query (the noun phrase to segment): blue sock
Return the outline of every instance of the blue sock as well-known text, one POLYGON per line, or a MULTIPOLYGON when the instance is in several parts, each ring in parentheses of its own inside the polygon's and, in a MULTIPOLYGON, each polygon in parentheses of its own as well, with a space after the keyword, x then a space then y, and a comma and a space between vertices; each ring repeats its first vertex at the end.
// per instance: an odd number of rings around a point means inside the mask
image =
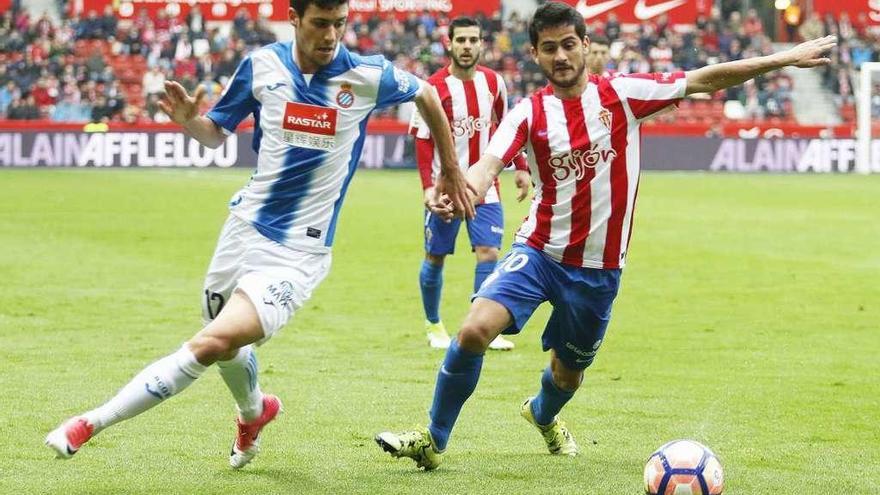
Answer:
POLYGON ((495 267, 497 262, 495 261, 488 262, 478 262, 475 267, 474 288, 475 294, 479 289, 485 279, 491 274, 495 267))
POLYGON ((439 450, 445 450, 450 433, 465 401, 470 397, 477 385, 483 360, 483 354, 477 354, 458 348, 457 339, 453 338, 438 375, 435 387, 433 403, 430 412, 431 421, 428 428, 439 450))
POLYGON ((424 259, 422 263, 419 279, 424 309, 427 320, 432 323, 436 323, 440 321, 439 310, 443 280, 442 275, 443 265, 435 265, 424 259))
POLYGON ((551 368, 547 367, 544 371, 541 382, 542 387, 539 393, 531 403, 532 412, 536 421, 540 425, 547 425, 551 424, 556 416, 565 404, 573 397, 575 392, 571 392, 563 390, 557 387, 553 381, 551 368))

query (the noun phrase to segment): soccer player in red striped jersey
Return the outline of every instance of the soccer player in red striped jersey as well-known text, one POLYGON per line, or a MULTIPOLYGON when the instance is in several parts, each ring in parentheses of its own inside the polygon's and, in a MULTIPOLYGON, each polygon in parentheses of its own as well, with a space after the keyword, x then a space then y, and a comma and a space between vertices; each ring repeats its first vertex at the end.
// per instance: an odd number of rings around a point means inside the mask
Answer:
POLYGON ((599 36, 595 36, 590 38, 590 46, 589 51, 586 57, 587 69, 589 74, 605 77, 611 77, 618 72, 607 67, 610 60, 610 44, 607 38, 599 36))
MULTIPOLYGON (((451 126, 460 168, 465 171, 480 158, 489 142, 492 132, 507 112, 507 92, 503 78, 493 71, 479 64, 482 48, 482 34, 480 24, 470 17, 458 17, 449 24, 448 53, 451 59, 450 65, 439 70, 428 79, 428 83, 436 88, 451 126)), ((447 222, 425 207, 424 237, 425 257, 420 270, 419 280, 426 321, 425 326, 430 347, 445 349, 449 346, 450 339, 440 317, 440 306, 445 256, 454 253, 455 242, 462 221, 457 218, 447 222)), ((474 293, 493 270, 498 259, 503 233, 503 213, 500 201, 499 184, 496 180, 481 202, 475 206, 475 218, 467 221, 467 230, 476 259, 474 282, 474 293)), ((410 130, 415 136, 416 156, 427 206, 435 194, 434 185, 440 171, 439 157, 429 130, 416 113, 410 130)), ((528 167, 522 154, 517 154, 512 160, 520 202, 527 195, 530 184, 528 167)), ((515 344, 499 335, 489 345, 489 349, 512 350, 515 344)))
MULTIPOLYGON (((533 55, 550 84, 516 106, 503 120, 480 161, 468 170, 468 182, 479 195, 488 190, 505 163, 526 147, 536 189, 529 216, 519 230, 512 249, 475 295, 470 311, 449 348, 437 378, 428 428, 398 434, 385 432, 376 437, 377 444, 396 457, 408 457, 427 470, 439 466, 453 426, 465 401, 475 390, 487 344, 503 330, 521 330, 538 305, 549 301, 554 308, 542 336, 544 350, 551 350, 550 365, 544 370, 538 394, 522 403, 521 415, 540 432, 551 454, 576 455, 579 451, 573 436, 556 416, 582 383, 585 369, 591 364, 603 340, 628 250, 639 175, 639 127, 641 122, 689 94, 712 92, 739 84, 767 72, 789 66, 809 68, 828 64, 830 59, 822 56, 837 44, 834 35, 809 41, 775 54, 713 65, 684 73, 618 75, 614 77, 585 76, 585 57, 590 44, 581 15, 570 6, 550 1, 537 9, 529 29, 533 55)), ((449 217, 454 210, 441 199, 431 211, 449 217)))

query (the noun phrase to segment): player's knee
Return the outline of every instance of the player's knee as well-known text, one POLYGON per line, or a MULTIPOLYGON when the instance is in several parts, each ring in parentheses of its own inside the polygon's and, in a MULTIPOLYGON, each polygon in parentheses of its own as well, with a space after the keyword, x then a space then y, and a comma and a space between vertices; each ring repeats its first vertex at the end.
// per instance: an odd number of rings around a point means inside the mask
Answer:
POLYGON ((476 246, 474 249, 475 257, 476 255, 477 262, 481 263, 490 262, 497 262, 499 255, 499 251, 496 247, 480 246, 476 246))
POLYGON ((486 325, 479 322, 466 322, 462 326, 458 333, 457 337, 459 348, 472 352, 481 353, 487 349, 490 342, 497 336, 497 332, 490 328, 486 325))
POLYGON ((218 336, 210 335, 197 335, 188 342, 188 346, 200 363, 204 365, 209 365, 221 360, 228 360, 233 358, 238 350, 230 339, 218 336))
POLYGON ((570 392, 576 391, 580 386, 583 380, 584 372, 579 370, 563 370, 558 367, 552 371, 553 382, 560 389, 570 392))
POLYGON ((437 255, 426 253, 425 259, 431 264, 437 266, 443 266, 445 258, 445 255, 437 255))

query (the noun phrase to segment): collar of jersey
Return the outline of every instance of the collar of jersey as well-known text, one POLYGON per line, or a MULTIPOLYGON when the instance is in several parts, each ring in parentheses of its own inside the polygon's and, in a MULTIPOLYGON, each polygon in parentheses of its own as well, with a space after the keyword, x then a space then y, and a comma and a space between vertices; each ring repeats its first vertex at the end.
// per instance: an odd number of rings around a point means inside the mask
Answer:
MULTIPOLYGON (((354 65, 347 49, 346 49, 341 42, 337 44, 333 59, 328 65, 321 67, 318 71, 313 74, 312 80, 318 79, 325 80, 339 75, 351 69, 354 65)), ((294 54, 295 46, 295 41, 289 41, 288 58, 285 62, 292 74, 297 82, 301 81, 306 86, 303 74, 296 62, 294 54)))

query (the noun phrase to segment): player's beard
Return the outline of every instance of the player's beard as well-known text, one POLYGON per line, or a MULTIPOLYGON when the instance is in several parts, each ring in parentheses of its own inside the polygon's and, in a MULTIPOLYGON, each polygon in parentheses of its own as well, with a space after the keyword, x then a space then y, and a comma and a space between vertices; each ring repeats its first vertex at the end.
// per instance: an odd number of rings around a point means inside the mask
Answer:
POLYGON ((555 78, 553 74, 555 69, 549 72, 542 67, 541 69, 547 79, 556 86, 562 88, 569 88, 574 86, 579 83, 583 76, 586 67, 586 63, 582 63, 579 69, 571 68, 576 72, 571 78, 563 79, 555 78))
POLYGON ((460 69, 466 70, 470 69, 476 65, 479 61, 480 55, 471 53, 471 58, 467 63, 463 63, 460 57, 455 55, 454 53, 450 52, 451 57, 455 66, 460 69))

